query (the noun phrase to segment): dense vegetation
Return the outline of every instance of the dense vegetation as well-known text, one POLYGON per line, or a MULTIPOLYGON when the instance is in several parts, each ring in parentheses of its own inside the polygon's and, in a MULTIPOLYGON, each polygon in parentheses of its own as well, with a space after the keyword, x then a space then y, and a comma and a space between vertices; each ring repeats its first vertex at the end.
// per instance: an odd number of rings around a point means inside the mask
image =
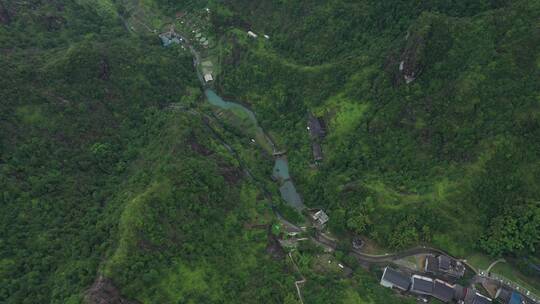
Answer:
POLYGON ((112 279, 126 297, 149 303, 226 302, 267 302, 282 303, 285 295, 293 292, 292 276, 283 271, 285 264, 265 254, 266 230, 243 230, 244 223, 268 221, 266 205, 259 201, 257 188, 244 178, 236 162, 206 128, 201 115, 165 110, 170 103, 194 104, 200 94, 190 55, 177 49, 164 50, 155 38, 138 38, 126 33, 114 13, 88 4, 44 3, 35 2, 32 7, 9 5, 10 23, 1 26, 1 63, 0 176, 0 303, 80 303, 84 292, 100 273, 112 279), (60 20, 57 28, 51 29, 41 21, 51 19, 60 20))
MULTIPOLYGON (((255 176, 267 179, 272 163, 258 160, 261 152, 244 144, 245 139, 236 139, 238 131, 215 121, 200 99, 202 95, 192 65, 191 55, 179 48, 163 49, 154 35, 130 35, 126 21, 134 17, 126 8, 130 1, 45 1, 11 2, 0 1, 0 78, 0 208, 0 303, 93 303, 98 296, 111 301, 130 300, 145 303, 298 303, 294 283, 298 275, 290 261, 283 256, 277 259, 267 253, 269 238, 267 228, 274 220, 267 200, 258 183, 246 177, 237 158, 223 146, 223 138, 253 167, 251 171, 255 176)), ((311 303, 327 303, 329 297, 342 298, 345 303, 402 302, 389 291, 378 288, 375 277, 360 268, 352 279, 333 274, 328 280, 320 273, 309 273, 310 285, 306 287, 311 303)), ((175 2, 155 1, 139 9, 137 18, 143 15, 145 8, 188 9, 202 6, 198 1, 175 2)), ((301 253, 305 262, 320 252, 320 248, 301 253)), ((147 18, 157 18, 163 11, 148 11, 147 18)), ((304 264, 303 272, 310 272, 310 264, 304 264)))
POLYGON ((214 25, 225 33, 225 71, 219 80, 222 91, 251 103, 263 124, 288 148, 295 177, 300 183, 308 205, 323 207, 329 211, 335 231, 350 231, 366 235, 387 246, 401 248, 425 242, 434 244, 461 256, 478 249, 493 255, 509 254, 537 256, 540 231, 540 149, 539 56, 540 36, 535 22, 540 15, 540 1, 431 1, 427 2, 399 1, 248 1, 228 1, 214 20, 214 25), (325 160, 316 171, 309 166, 312 161, 309 138, 305 129, 308 110, 326 118, 330 134, 323 141, 325 160), (270 35, 270 40, 254 40, 229 29, 239 27, 270 35), (407 85, 404 78, 413 74, 415 80, 407 85))
MULTIPOLYGON (((221 93, 251 105, 262 125, 288 153, 293 176, 308 206, 324 208, 331 216, 330 229, 340 235, 362 234, 394 250, 427 242, 461 255, 478 250, 491 254, 538 259, 540 227, 540 104, 539 100, 540 32, 535 23, 540 15, 539 1, 316 1, 202 1, 188 0, 0 1, 0 241, 0 303, 81 303, 87 290, 102 276, 112 280, 111 288, 127 299, 148 303, 298 303, 294 282, 305 276, 303 291, 305 303, 399 303, 408 302, 377 286, 376 275, 363 270, 341 252, 329 257, 308 244, 294 253, 295 266, 287 256, 268 254, 273 240, 267 229, 274 221, 267 199, 278 190, 269 179, 272 159, 243 136, 242 126, 229 125, 225 114, 220 123, 204 103, 189 53, 178 48, 162 49, 157 38, 146 30, 147 24, 163 30, 174 12, 211 7, 213 30, 222 36, 219 48, 221 66, 216 85, 221 93), (308 110, 326 119, 329 135, 322 140, 325 159, 318 167, 312 165, 310 141, 305 129, 308 110), (327 265, 326 258, 343 260, 355 270, 350 277, 327 265), (269 40, 247 38, 246 29, 270 35, 269 40), (407 85, 403 75, 414 75, 415 80, 407 85), (248 178, 244 171, 246 164, 254 178, 248 178), (230 153, 223 140, 236 152, 230 153)), ((91 292, 103 292, 103 287, 93 286, 91 292)))

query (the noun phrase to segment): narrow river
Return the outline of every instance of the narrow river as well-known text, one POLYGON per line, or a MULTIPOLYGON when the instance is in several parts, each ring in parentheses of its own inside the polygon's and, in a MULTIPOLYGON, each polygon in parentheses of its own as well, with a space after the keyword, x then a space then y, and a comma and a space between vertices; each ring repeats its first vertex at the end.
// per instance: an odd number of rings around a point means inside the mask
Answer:
MULTIPOLYGON (((239 103, 231 101, 227 101, 220 97, 215 91, 211 89, 205 81, 201 69, 201 57, 198 51, 196 50, 185 36, 180 35, 193 56, 193 61, 195 69, 201 85, 205 88, 204 92, 207 100, 211 105, 224 110, 228 110, 233 112, 238 111, 242 112, 248 117, 250 122, 254 127, 257 133, 256 137, 269 146, 275 156, 275 161, 272 176, 279 184, 279 188, 281 196, 288 205, 300 212, 306 208, 290 176, 286 155, 279 153, 274 143, 264 130, 259 124, 257 119, 255 113, 246 107, 239 103)), ((261 146, 262 150, 265 148, 261 146)))
MULTIPOLYGON (((289 173, 288 162, 285 155, 275 156, 275 162, 272 177, 277 180, 280 186, 279 190, 282 198, 292 207, 301 212, 305 207, 302 201, 300 194, 298 193, 289 173)), ((275 145, 267 134, 260 126, 254 113, 249 109, 238 103, 224 100, 211 89, 207 88, 205 91, 207 101, 212 105, 225 110, 239 110, 244 112, 249 117, 251 122, 255 127, 258 133, 262 135, 262 136, 272 148, 273 152, 276 154, 277 150, 275 145)))

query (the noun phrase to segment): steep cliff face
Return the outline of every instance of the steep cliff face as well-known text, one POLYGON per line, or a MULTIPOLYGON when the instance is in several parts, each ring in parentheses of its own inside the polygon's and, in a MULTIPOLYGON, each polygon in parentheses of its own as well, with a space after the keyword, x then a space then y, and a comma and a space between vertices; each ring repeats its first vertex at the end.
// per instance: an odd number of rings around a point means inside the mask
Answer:
POLYGON ((413 24, 409 29, 405 37, 405 45, 401 51, 398 71, 399 77, 399 81, 408 84, 412 82, 419 77, 423 70, 429 68, 437 62, 444 60, 447 51, 451 48, 452 40, 450 33, 451 24, 447 16, 430 13, 423 13, 413 24))

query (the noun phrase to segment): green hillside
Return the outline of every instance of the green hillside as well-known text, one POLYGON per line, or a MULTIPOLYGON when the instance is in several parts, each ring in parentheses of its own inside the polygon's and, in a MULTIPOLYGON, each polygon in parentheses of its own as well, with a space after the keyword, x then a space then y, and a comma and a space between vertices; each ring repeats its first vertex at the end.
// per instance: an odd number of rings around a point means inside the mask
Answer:
POLYGON ((360 235, 382 251, 395 252, 418 245, 431 245, 485 267, 491 258, 504 257, 510 262, 496 269, 535 290, 540 279, 530 264, 538 264, 540 244, 540 2, 536 0, 412 1, 326 1, 70 0, 0 1, 0 303, 302 303, 412 303, 416 301, 379 286, 380 267, 361 265, 348 253, 351 235, 360 235), (306 225, 304 218, 285 206, 272 175, 273 151, 263 131, 255 128, 246 112, 218 110, 207 103, 188 48, 177 46, 163 48, 157 35, 179 25, 182 15, 197 16, 213 43, 203 54, 214 61, 216 80, 210 84, 217 93, 248 107, 279 149, 286 151, 291 175, 308 208, 322 208, 330 215, 329 231, 341 240, 331 254, 310 242, 315 232, 309 227, 293 250, 280 247, 278 238, 288 240, 274 211, 279 210, 288 220, 306 225), (325 121, 328 135, 314 141, 306 129, 309 112, 325 121), (314 163, 311 142, 321 142, 324 160, 314 163), (248 29, 258 33, 257 40, 247 36, 248 29))
MULTIPOLYGON (((0 100, 0 303, 155 303, 298 303, 294 282, 298 276, 290 261, 278 250, 276 255, 271 252, 273 241, 268 227, 275 221, 266 195, 258 182, 246 176, 238 158, 227 149, 225 144, 233 146, 251 164, 260 152, 247 146, 213 116, 204 104, 190 54, 180 48, 163 49, 154 33, 146 33, 144 23, 158 27, 170 20, 165 3, 129 1, 0 1, 0 100)), ((354 279, 338 276, 306 287, 311 296, 322 299, 352 297, 359 303, 403 303, 389 291, 378 288, 376 276, 363 271, 354 279), (320 297, 321 287, 329 289, 320 297)), ((191 10, 202 7, 204 2, 174 3, 177 9, 191 10)), ((252 168, 257 180, 272 168, 269 160, 269 169, 252 168)), ((308 273, 310 264, 301 264, 308 278, 322 277, 319 272, 308 273)), ((298 251, 307 260, 321 251, 298 251)))
POLYGON ((225 4, 233 18, 214 18, 215 25, 225 33, 224 72, 218 84, 225 95, 232 95, 251 104, 264 126, 272 131, 288 148, 294 176, 300 183, 308 205, 328 209, 335 231, 352 231, 367 235, 383 245, 394 248, 404 248, 420 243, 430 243, 461 256, 479 250, 494 255, 536 255, 539 242, 540 196, 539 119, 540 33, 536 22, 540 14, 540 1, 473 1, 463 2, 433 1, 423 3, 408 1, 280 1, 238 1, 225 4), (322 143, 325 159, 316 171, 309 166, 313 161, 308 133, 306 129, 308 110, 325 119, 329 133, 322 143), (246 40, 230 29, 238 27, 269 35, 269 40, 246 40), (404 77, 412 75, 414 80, 408 84, 404 77))

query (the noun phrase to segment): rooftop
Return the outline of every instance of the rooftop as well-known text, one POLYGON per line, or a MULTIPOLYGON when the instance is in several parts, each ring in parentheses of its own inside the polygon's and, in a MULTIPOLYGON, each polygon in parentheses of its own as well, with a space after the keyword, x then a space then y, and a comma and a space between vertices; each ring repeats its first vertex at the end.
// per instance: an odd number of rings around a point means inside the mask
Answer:
POLYGON ((411 292, 419 294, 431 295, 433 292, 434 281, 430 278, 417 275, 413 275, 412 277, 412 281, 411 292))
POLYGON ((329 219, 328 215, 322 210, 318 210, 313 216, 314 219, 318 221, 319 221, 320 224, 325 224, 329 219))
POLYGON ((472 304, 491 304, 492 302, 493 301, 489 298, 480 294, 477 292, 474 297, 473 300, 472 304))
POLYGON ((308 116, 308 125, 307 129, 308 129, 311 136, 314 137, 324 137, 326 132, 323 124, 320 119, 316 117, 311 113, 309 113, 308 116))
POLYGON ((392 288, 396 288, 400 289, 404 291, 408 290, 410 285, 410 277, 393 269, 389 267, 385 267, 380 284, 386 287, 392 288))
POLYGON ((443 302, 449 302, 453 299, 454 295, 454 286, 447 283, 441 280, 435 280, 433 287, 433 296, 443 302))

